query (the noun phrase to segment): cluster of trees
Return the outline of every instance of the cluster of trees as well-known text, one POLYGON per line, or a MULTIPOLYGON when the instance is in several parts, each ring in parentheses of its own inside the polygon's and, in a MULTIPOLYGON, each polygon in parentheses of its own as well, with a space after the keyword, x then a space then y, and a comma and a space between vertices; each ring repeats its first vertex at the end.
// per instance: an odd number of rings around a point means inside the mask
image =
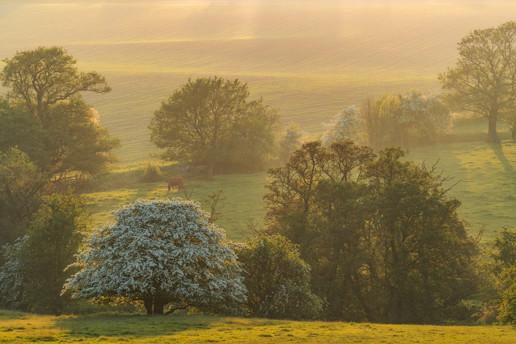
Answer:
MULTIPOLYGON (((5 63, 0 79, 9 91, 0 103, 0 304, 5 307, 57 314, 65 310, 71 296, 95 300, 140 303, 149 314, 163 314, 191 306, 206 311, 279 318, 344 320, 401 323, 432 323, 450 319, 466 319, 475 311, 463 303, 483 292, 494 295, 485 300, 504 323, 516 323, 516 233, 508 229, 501 232, 492 246, 489 257, 481 257, 478 239, 469 236, 456 212, 460 202, 447 196, 446 179, 431 169, 404 160, 404 150, 389 145, 403 146, 436 138, 451 128, 450 109, 481 114, 489 119, 489 141, 497 142, 496 121, 500 116, 509 123, 515 136, 516 55, 512 44, 516 34, 516 23, 510 22, 495 28, 474 31, 460 42, 458 65, 439 76, 447 93, 443 96, 426 96, 418 92, 367 99, 359 111, 351 107, 329 123, 322 139, 301 144, 301 131, 289 127, 280 142, 278 153, 285 166, 270 169, 265 232, 250 242, 237 245, 226 240, 223 232, 197 203, 186 201, 139 201, 115 212, 115 224, 96 230, 82 247, 87 220, 87 207, 71 190, 64 194, 69 176, 89 178, 105 171, 114 157, 112 151, 118 144, 98 122, 98 114, 80 97, 83 91, 102 93, 111 91, 104 78, 96 73, 80 73, 75 66, 76 61, 61 48, 42 48, 18 53, 5 63), (350 138, 370 146, 356 145, 350 138)), ((164 157, 204 167, 208 179, 216 172, 262 169, 268 157, 274 153, 279 118, 276 110, 263 104, 262 100, 250 100, 246 83, 214 77, 191 80, 171 95, 154 114, 149 126, 152 142, 165 150, 164 157)), ((149 168, 144 178, 154 179, 160 173, 149 168)))
POLYGON ((98 121, 98 114, 81 98, 81 92, 88 91, 99 93, 108 93, 110 89, 103 77, 96 73, 80 73, 75 66, 76 61, 61 48, 45 48, 41 47, 34 50, 19 52, 12 58, 3 60, 5 66, 0 75, 0 79, 8 91, 5 97, 0 97, 0 221, 1 227, 0 236, 1 244, 13 243, 15 239, 25 234, 33 215, 42 203, 43 196, 65 191, 71 184, 67 182, 72 176, 76 180, 83 180, 107 171, 108 166, 115 158, 112 151, 118 144, 118 140, 111 138, 98 121))
POLYGON ((61 48, 56 47, 48 48, 41 47, 31 51, 18 52, 13 58, 3 60, 5 65, 0 77, 3 85, 9 89, 5 98, 0 101, 0 150, 4 151, 15 146, 26 153, 42 172, 46 173, 50 178, 57 179, 76 174, 86 177, 91 177, 107 170, 107 165, 115 159, 112 151, 118 144, 118 140, 111 138, 105 129, 99 124, 97 112, 87 104, 81 96, 81 92, 86 91, 105 94, 111 90, 103 77, 94 72, 80 73, 75 65, 76 61, 61 48))
POLYGON ((355 145, 352 141, 335 142, 328 148, 317 141, 304 144, 284 166, 270 170, 271 180, 267 197, 267 233, 262 233, 248 243, 238 244, 227 241, 223 231, 197 203, 182 200, 138 201, 115 212, 115 223, 94 231, 78 254, 87 218, 84 205, 73 195, 55 195, 44 198, 43 205, 37 212, 26 235, 13 244, 4 247, 0 271, 0 304, 5 307, 49 313, 61 313, 70 301, 70 296, 105 302, 124 302, 141 304, 149 314, 166 314, 189 307, 209 312, 279 318, 344 320, 401 323, 434 323, 449 320, 468 320, 483 309, 468 306, 467 302, 482 293, 490 295, 484 299, 486 308, 494 309, 502 322, 514 323, 516 231, 506 229, 498 235, 489 256, 481 257, 478 240, 468 235, 456 212, 460 202, 447 197, 443 178, 433 171, 403 160, 403 151, 398 148, 388 148, 375 155, 369 147, 355 145))
POLYGON ((227 241, 223 230, 211 222, 209 214, 201 209, 198 203, 180 200, 138 201, 115 212, 116 223, 94 231, 78 255, 74 256, 80 245, 84 228, 84 206, 72 196, 54 196, 46 201, 28 235, 14 245, 5 248, 3 264, 0 268, 0 304, 4 307, 56 314, 62 312, 71 301, 70 296, 105 302, 123 302, 141 304, 149 314, 169 314, 177 310, 191 307, 208 312, 281 318, 310 319, 320 318, 322 311, 322 300, 311 292, 309 266, 301 259, 298 248, 283 236, 259 236, 248 244, 237 244, 227 241))
POLYGON ((76 260, 74 256, 82 245, 83 241, 83 236, 87 228, 89 212, 83 200, 72 194, 55 194, 44 197, 41 205, 34 215, 26 233, 12 244, 7 244, 2 247, 0 261, 0 305, 8 308, 52 314, 59 314, 65 310, 69 298, 61 296, 62 287, 71 272, 65 269, 76 260))
POLYGON ((338 114, 326 126, 326 132, 322 138, 323 144, 327 145, 335 140, 350 139, 367 144, 377 151, 392 144, 407 147, 415 144, 432 142, 448 132, 453 125, 450 110, 459 113, 478 115, 488 119, 488 142, 499 142, 497 131, 497 120, 502 119, 510 129, 512 138, 516 138, 516 23, 511 21, 497 27, 473 31, 459 42, 459 59, 454 67, 439 75, 444 94, 427 96, 415 91, 405 95, 384 95, 364 100, 359 110, 353 107, 338 114))
POLYGON ((270 170, 271 181, 268 187, 270 191, 266 196, 268 207, 267 216, 269 232, 282 234, 300 246, 302 257, 312 268, 312 282, 315 293, 327 301, 326 318, 333 319, 384 322, 437 322, 447 317, 446 311, 474 293, 478 284, 475 266, 478 250, 475 240, 468 235, 456 213, 460 202, 446 197, 443 178, 429 170, 402 160, 404 153, 400 148, 388 148, 375 155, 369 147, 357 146, 351 141, 340 141, 325 147, 319 142, 307 142, 291 158, 285 166, 270 170))
POLYGON ((448 132, 452 126, 452 119, 449 111, 439 95, 426 96, 419 92, 414 91, 405 95, 385 95, 364 100, 360 109, 352 107, 336 115, 330 122, 325 125, 326 130, 321 140, 324 145, 328 146, 333 142, 352 139, 357 142, 367 144, 377 151, 385 147, 394 145, 405 147, 416 144, 434 142, 448 132))
POLYGON ((116 159, 111 150, 118 146, 118 140, 110 137, 105 129, 99 124, 97 112, 87 104, 81 96, 81 92, 105 93, 111 91, 105 79, 95 72, 80 73, 75 65, 76 61, 60 47, 45 48, 41 47, 34 50, 19 52, 12 58, 3 60, 5 65, 0 75, 0 80, 8 91, 0 101, 0 303, 7 307, 55 314, 64 310, 65 299, 60 296, 63 284, 70 273, 62 271, 74 261, 74 255, 82 244, 82 233, 86 229, 89 212, 84 202, 74 193, 78 190, 79 182, 107 171, 109 164, 116 159))

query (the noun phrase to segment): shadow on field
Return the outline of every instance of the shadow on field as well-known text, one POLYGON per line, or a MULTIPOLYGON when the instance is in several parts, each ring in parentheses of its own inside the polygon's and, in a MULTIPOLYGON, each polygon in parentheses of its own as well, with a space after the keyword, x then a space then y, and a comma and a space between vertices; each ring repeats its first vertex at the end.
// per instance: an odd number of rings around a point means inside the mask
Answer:
POLYGON ((503 151, 503 144, 501 143, 499 144, 490 144, 491 149, 492 149, 496 156, 497 157, 504 168, 506 172, 512 173, 516 173, 516 172, 509 161, 507 159, 503 151))
POLYGON ((55 323, 55 327, 64 331, 68 337, 82 338, 113 337, 129 337, 138 338, 173 335, 179 332, 190 330, 200 330, 208 328, 212 322, 216 322, 219 318, 208 316, 186 315, 150 316, 143 315, 98 315, 59 319, 55 323))

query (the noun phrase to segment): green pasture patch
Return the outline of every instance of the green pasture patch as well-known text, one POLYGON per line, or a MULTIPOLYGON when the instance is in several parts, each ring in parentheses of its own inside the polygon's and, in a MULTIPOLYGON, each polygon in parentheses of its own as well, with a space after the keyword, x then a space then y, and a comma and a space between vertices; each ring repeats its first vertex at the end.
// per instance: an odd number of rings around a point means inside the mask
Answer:
MULTIPOLYGON (((267 175, 266 171, 261 173, 226 175, 215 176, 212 181, 185 179, 185 185, 186 191, 192 200, 200 202, 205 210, 209 211, 207 199, 210 193, 222 190, 221 199, 217 206, 217 210, 220 214, 216 223, 226 230, 228 238, 235 240, 243 240, 249 233, 248 224, 252 223, 258 227, 264 226, 265 204, 263 197, 266 191, 265 187, 267 175)), ((186 198, 185 192, 180 189, 167 190, 167 183, 165 181, 154 183, 138 183, 122 188, 86 194, 86 198, 91 206, 93 214, 93 226, 97 227, 114 222, 111 212, 138 199, 159 199, 180 197, 186 198)))
POLYGON ((182 314, 166 316, 149 316, 141 314, 121 315, 59 316, 47 316, 29 315, 17 312, 0 311, 0 343, 56 342, 65 343, 160 343, 168 342, 187 343, 370 343, 478 343, 508 344, 516 341, 516 328, 508 326, 447 326, 364 324, 336 322, 314 322, 275 320, 247 318, 230 318, 195 314, 191 315, 182 314))
MULTIPOLYGON (((499 144, 487 144, 487 124, 485 119, 475 119, 468 121, 459 121, 447 142, 409 149, 408 159, 420 164, 424 163, 429 168, 436 163, 435 171, 451 179, 445 183, 445 187, 452 187, 447 195, 461 200, 462 204, 458 210, 471 234, 476 235, 483 229, 482 240, 490 240, 501 227, 516 227, 516 143, 507 138, 507 129, 500 124, 500 136, 503 141, 499 144)), ((220 214, 217 223, 225 229, 230 239, 241 240, 250 234, 247 224, 252 223, 258 228, 264 225, 265 205, 263 197, 266 192, 267 172, 249 174, 216 175, 212 181, 186 179, 186 187, 193 200, 201 202, 204 209, 208 211, 207 196, 212 192, 223 190, 222 198, 217 207, 220 214)), ((136 167, 121 169, 105 183, 114 186, 105 191, 90 193, 86 196, 92 206, 94 226, 100 226, 113 222, 111 212, 140 198, 153 199, 181 197, 185 199, 185 192, 174 189, 168 192, 166 182, 148 183, 138 183, 135 176, 139 173, 136 167)))
MULTIPOLYGON (((450 187, 449 196, 459 199, 462 203, 458 211, 465 223, 471 234, 475 235, 483 231, 482 240, 488 240, 493 239, 496 231, 503 227, 511 228, 516 227, 516 142, 504 138, 500 144, 486 143, 487 131, 482 140, 458 142, 413 148, 409 150, 408 159, 424 164, 429 167, 436 163, 436 171, 451 179, 444 186, 450 187)), ((467 138, 468 133, 477 132, 483 132, 483 128, 488 126, 484 121, 472 121, 477 125, 468 124, 469 131, 457 126, 467 138)), ((505 138, 507 134, 502 131, 500 137, 505 138)))

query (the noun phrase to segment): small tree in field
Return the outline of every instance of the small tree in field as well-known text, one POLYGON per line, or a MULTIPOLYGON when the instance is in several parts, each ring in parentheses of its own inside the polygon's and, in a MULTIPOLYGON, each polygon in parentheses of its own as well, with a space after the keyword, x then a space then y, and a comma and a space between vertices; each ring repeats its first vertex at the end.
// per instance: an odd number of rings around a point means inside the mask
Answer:
POLYGON ((65 289, 70 289, 75 296, 87 298, 123 297, 134 301, 138 300, 143 302, 148 314, 164 314, 164 307, 171 302, 172 306, 165 314, 191 306, 211 311, 218 310, 229 311, 245 300, 246 289, 243 284, 240 267, 236 259, 236 255, 226 241, 223 230, 208 222, 208 213, 200 209, 199 203, 180 200, 166 200, 146 201, 140 200, 115 212, 115 224, 96 231, 90 239, 85 251, 79 255, 77 263, 82 269, 69 279, 65 289))

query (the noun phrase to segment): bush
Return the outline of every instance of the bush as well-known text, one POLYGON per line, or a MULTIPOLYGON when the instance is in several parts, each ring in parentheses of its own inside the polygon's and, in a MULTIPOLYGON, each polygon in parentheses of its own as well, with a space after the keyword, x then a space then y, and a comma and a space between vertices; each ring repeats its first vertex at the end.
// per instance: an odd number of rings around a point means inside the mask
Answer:
POLYGON ((248 291, 247 306, 250 316, 293 319, 315 319, 321 316, 322 310, 322 303, 320 298, 312 293, 310 287, 310 267, 301 259, 298 247, 283 236, 279 235, 267 236, 263 235, 256 238, 246 246, 238 250, 238 255, 246 270, 244 283, 248 291))
POLYGON ((158 182, 163 180, 163 174, 161 170, 158 166, 154 164, 148 163, 146 167, 144 168, 142 176, 141 175, 140 181, 145 183, 158 182))

